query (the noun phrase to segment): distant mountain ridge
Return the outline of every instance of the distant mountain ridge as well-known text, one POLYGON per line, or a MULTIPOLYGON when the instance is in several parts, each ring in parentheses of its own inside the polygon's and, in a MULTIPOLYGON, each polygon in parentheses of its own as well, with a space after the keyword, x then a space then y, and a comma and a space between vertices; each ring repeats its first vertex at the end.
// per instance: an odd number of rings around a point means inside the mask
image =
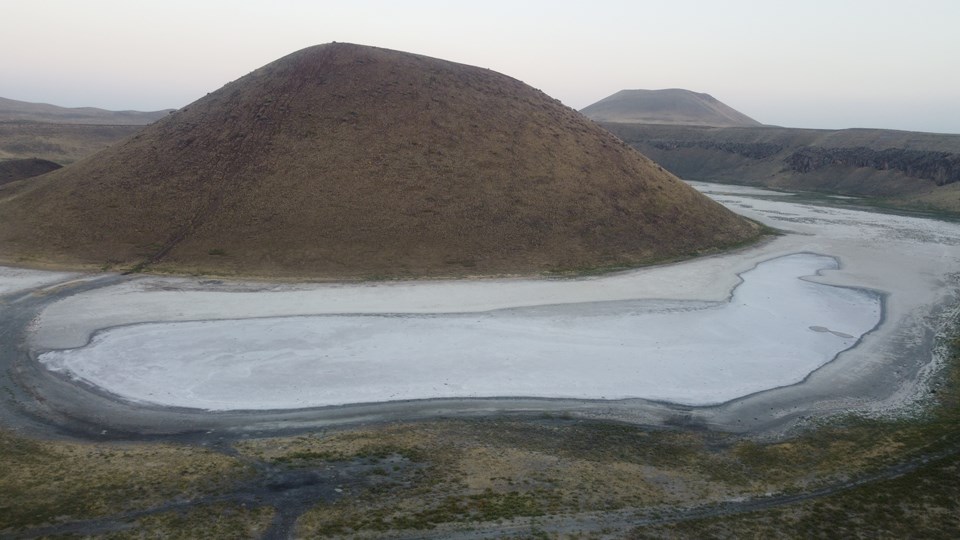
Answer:
POLYGON ((717 127, 615 123, 601 123, 605 128, 670 171, 684 179, 759 186, 865 197, 890 205, 960 214, 960 135, 873 129, 821 130, 766 126, 760 127, 717 127))
POLYGON ((69 124, 126 125, 147 125, 167 115, 172 109, 145 112, 128 110, 124 111, 113 111, 91 107, 69 108, 50 104, 26 102, 0 97, 0 122, 31 122, 69 124))
POLYGON ((763 124, 730 107, 708 94, 682 89, 673 89, 651 90, 636 89, 619 91, 579 111, 592 120, 603 122, 690 125, 721 127, 757 127, 763 124))

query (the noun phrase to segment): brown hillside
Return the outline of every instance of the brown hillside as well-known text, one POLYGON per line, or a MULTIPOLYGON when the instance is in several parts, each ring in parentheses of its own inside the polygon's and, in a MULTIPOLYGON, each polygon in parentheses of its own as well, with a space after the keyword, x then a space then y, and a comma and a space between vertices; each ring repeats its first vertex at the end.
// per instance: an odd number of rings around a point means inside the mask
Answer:
POLYGON ((651 90, 637 89, 635 90, 622 90, 581 110, 584 115, 599 122, 638 123, 727 127, 742 126, 761 126, 761 123, 730 107, 708 94, 682 89, 671 89, 651 90))
POLYGON ((130 265, 149 264, 160 270, 324 277, 413 276, 520 273, 651 262, 742 242, 757 235, 755 227, 690 188, 576 112, 519 81, 488 70, 406 53, 348 44, 327 44, 302 50, 263 67, 144 129, 137 136, 66 168, 29 181, 9 184, 0 190, 0 257, 13 261, 130 265))

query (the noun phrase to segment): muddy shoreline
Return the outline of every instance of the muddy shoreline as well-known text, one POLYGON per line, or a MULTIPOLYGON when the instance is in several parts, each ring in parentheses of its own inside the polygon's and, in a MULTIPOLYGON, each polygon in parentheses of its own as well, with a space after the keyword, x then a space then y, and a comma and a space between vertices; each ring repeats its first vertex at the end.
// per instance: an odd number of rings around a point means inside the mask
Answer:
MULTIPOLYGON (((286 410, 212 412, 129 402, 45 369, 28 345, 30 323, 49 304, 78 293, 130 279, 124 276, 107 276, 70 285, 55 285, 44 295, 27 292, 5 297, 0 322, 0 361, 4 378, 0 383, 7 394, 0 409, 4 425, 31 436, 76 438, 97 441, 120 440, 174 440, 196 444, 213 444, 240 438, 288 435, 324 428, 451 417, 498 415, 538 416, 560 414, 579 418, 625 422, 644 426, 710 429, 765 436, 785 432, 801 420, 842 411, 854 403, 827 393, 812 393, 805 386, 822 371, 831 371, 833 362, 824 365, 800 384, 767 390, 714 406, 689 406, 638 399, 616 401, 539 398, 470 398, 417 400, 286 410)), ((916 361, 917 354, 931 355, 937 340, 935 332, 926 332, 921 343, 913 345, 898 364, 891 366, 890 376, 860 382, 856 401, 885 397, 916 377, 927 363, 916 361)), ((941 305, 938 310, 945 319, 949 307, 941 305)))

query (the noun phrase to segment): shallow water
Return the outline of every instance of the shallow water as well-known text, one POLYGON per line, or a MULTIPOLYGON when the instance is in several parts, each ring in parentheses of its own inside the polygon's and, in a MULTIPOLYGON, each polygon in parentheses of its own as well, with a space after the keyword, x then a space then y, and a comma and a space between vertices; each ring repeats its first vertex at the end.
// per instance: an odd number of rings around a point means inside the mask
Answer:
POLYGON ((725 302, 636 300, 532 306, 475 313, 356 314, 137 324, 100 331, 86 347, 43 353, 39 359, 52 370, 61 371, 130 400, 207 409, 278 409, 424 398, 514 396, 613 399, 637 397, 695 405, 719 403, 762 390, 795 383, 851 346, 881 320, 881 298, 875 291, 818 284, 801 278, 838 267, 834 258, 804 252, 772 259, 740 275, 744 281, 725 302))

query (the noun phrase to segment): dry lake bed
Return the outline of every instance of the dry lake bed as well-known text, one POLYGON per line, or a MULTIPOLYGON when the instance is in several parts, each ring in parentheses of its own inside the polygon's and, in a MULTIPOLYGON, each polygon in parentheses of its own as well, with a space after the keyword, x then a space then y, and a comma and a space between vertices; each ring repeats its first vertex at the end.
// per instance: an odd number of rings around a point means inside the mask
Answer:
POLYGON ((960 223, 809 203, 792 195, 748 188, 697 183, 696 187, 735 211, 785 232, 760 245, 729 253, 597 277, 570 279, 504 279, 343 284, 272 284, 148 276, 100 277, 0 268, 0 292, 9 309, 30 301, 37 309, 20 333, 32 372, 25 380, 35 394, 51 394, 47 406, 103 423, 107 415, 129 427, 163 424, 162 432, 228 425, 234 429, 271 422, 320 422, 383 415, 400 418, 491 411, 557 411, 650 423, 684 419, 732 430, 776 429, 806 418, 848 409, 879 414, 909 413, 929 392, 928 383, 940 360, 939 340, 957 309, 960 261, 960 223))

